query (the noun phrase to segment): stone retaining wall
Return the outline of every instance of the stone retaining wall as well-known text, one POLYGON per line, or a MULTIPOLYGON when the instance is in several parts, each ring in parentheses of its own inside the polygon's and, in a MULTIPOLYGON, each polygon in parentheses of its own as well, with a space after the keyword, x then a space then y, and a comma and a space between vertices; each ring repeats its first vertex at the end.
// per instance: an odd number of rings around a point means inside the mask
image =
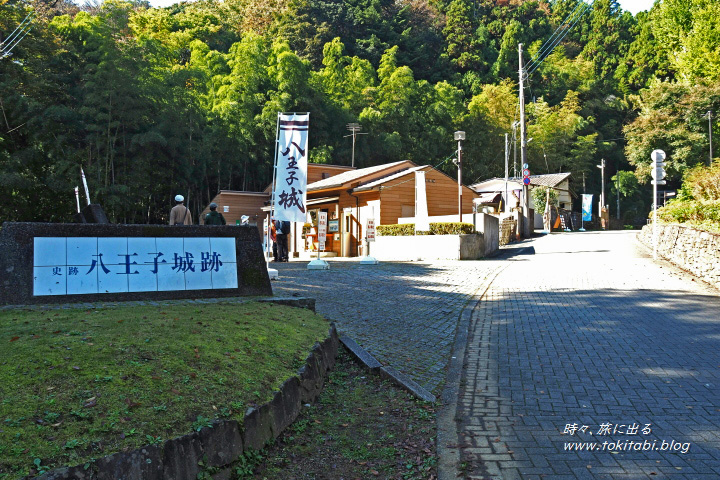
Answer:
POLYGON ((501 219, 500 224, 499 231, 499 245, 501 246, 506 245, 516 240, 517 220, 512 216, 508 216, 501 219))
MULTIPOLYGON (((678 224, 658 224, 658 255, 670 261, 681 268, 693 274, 714 286, 720 289, 720 235, 698 230, 678 224)), ((653 232, 652 225, 646 225, 638 235, 639 240, 651 249, 653 248, 653 232)))
POLYGON ((201 472, 211 474, 215 479, 230 478, 231 464, 249 450, 259 450, 276 437, 297 418, 303 404, 313 402, 322 390, 328 371, 334 367, 339 344, 337 332, 333 324, 325 341, 315 345, 298 374, 286 380, 271 401, 255 409, 251 408, 246 412, 242 426, 235 420, 214 420, 212 427, 206 427, 197 432, 167 441, 161 445, 149 445, 130 452, 122 452, 96 460, 87 468, 83 465, 57 469, 39 476, 35 480, 66 480, 70 479, 85 480, 162 480, 195 480, 201 472))

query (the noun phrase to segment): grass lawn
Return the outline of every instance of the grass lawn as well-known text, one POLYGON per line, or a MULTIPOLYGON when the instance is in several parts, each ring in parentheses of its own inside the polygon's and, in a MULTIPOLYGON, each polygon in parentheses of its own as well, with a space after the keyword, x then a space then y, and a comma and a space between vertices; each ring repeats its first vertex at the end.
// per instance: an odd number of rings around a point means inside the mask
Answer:
POLYGON ((8 480, 62 466, 82 464, 99 457, 180 436, 201 428, 217 417, 242 419, 247 407, 267 402, 282 382, 297 372, 315 342, 324 339, 330 325, 311 311, 271 304, 250 302, 199 305, 129 306, 83 310, 0 310, 0 479, 8 480))

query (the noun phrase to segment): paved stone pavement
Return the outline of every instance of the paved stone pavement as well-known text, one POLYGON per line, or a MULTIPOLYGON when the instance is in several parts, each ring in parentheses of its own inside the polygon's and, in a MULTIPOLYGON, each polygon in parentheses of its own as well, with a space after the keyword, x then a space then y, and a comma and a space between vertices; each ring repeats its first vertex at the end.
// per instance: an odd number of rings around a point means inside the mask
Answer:
POLYGON ((449 360, 460 313, 478 291, 484 291, 491 279, 507 262, 488 260, 453 262, 382 262, 377 265, 361 265, 355 260, 329 260, 330 270, 307 270, 307 262, 272 263, 270 267, 278 269, 280 279, 272 282, 274 294, 287 296, 295 294, 316 298, 316 312, 335 322, 339 331, 351 337, 385 366, 391 366, 431 392, 438 394, 445 380, 445 368, 449 360))
POLYGON ((633 232, 588 232, 550 235, 531 241, 535 254, 510 257, 506 268, 499 273, 472 314, 456 416, 459 435, 461 477, 471 479, 659 479, 720 479, 720 299, 717 292, 665 263, 655 263, 635 241, 633 232), (590 448, 597 451, 571 451, 567 448, 590 448))

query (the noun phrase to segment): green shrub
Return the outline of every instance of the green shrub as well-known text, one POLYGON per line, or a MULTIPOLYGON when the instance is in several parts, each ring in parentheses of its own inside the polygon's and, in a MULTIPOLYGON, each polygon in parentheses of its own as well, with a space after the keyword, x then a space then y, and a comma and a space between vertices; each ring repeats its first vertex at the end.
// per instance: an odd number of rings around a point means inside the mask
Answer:
POLYGON ((407 236, 415 234, 414 228, 414 224, 392 224, 390 225, 381 225, 377 226, 377 235, 382 236, 407 236))
POLYGON ((661 221, 676 223, 691 223, 695 224, 699 223, 714 222, 720 224, 720 201, 710 202, 700 202, 693 200, 676 200, 670 202, 664 207, 658 209, 658 215, 661 221))
MULTIPOLYGON (((475 232, 474 225, 469 223, 451 222, 434 222, 430 224, 430 232, 418 232, 419 235, 447 235, 470 234, 475 232)), ((379 225, 377 228, 377 234, 380 236, 410 236, 415 235, 415 224, 392 224, 390 225, 379 225)))
POLYGON ((684 223, 696 228, 716 232, 720 231, 720 161, 715 161, 711 167, 698 166, 688 171, 684 177, 684 181, 677 198, 669 202, 663 207, 658 209, 658 216, 660 221, 672 223, 684 223))

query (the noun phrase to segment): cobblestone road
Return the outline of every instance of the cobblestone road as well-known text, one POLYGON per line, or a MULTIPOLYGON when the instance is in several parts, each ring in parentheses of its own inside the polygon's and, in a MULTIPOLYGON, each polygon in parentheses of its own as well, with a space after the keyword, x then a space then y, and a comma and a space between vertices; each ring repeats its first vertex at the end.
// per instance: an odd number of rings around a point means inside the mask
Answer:
POLYGON ((457 412, 463 477, 473 479, 648 479, 663 478, 695 480, 720 478, 720 302, 719 294, 666 264, 655 264, 637 244, 629 231, 545 236, 532 242, 536 254, 512 257, 507 268, 500 272, 473 313, 457 412), (594 452, 567 451, 565 444, 583 445, 596 445, 594 452))
POLYGON ((315 298, 317 312, 336 323, 339 331, 348 335, 384 365, 393 367, 436 395, 445 380, 445 367, 449 359, 460 312, 477 291, 484 288, 497 271, 508 263, 493 260, 483 261, 412 263, 397 263, 383 262, 377 265, 361 265, 354 260, 331 260, 329 270, 306 270, 307 262, 273 263, 272 267, 278 269, 280 279, 272 282, 274 295, 287 295, 298 294, 315 298))

